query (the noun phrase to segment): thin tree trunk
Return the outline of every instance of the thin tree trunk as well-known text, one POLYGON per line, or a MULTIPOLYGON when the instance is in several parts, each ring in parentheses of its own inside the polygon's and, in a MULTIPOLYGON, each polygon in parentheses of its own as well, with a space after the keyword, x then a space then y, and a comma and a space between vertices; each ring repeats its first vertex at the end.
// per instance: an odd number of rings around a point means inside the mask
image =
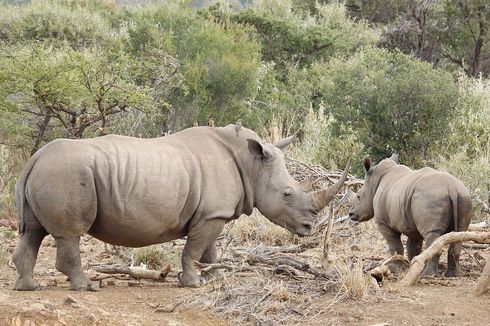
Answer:
POLYGON ((52 117, 48 115, 44 117, 42 122, 38 125, 38 129, 37 134, 34 140, 33 146, 30 152, 31 157, 38 150, 40 146, 40 145, 43 140, 47 127, 52 117))

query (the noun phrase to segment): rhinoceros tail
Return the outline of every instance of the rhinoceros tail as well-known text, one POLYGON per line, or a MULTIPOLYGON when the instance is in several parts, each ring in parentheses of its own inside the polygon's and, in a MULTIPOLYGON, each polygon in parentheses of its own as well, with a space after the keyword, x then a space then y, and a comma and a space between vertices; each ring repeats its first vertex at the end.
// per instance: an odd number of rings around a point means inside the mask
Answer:
POLYGON ((37 155, 34 155, 27 163, 18 179, 16 183, 15 190, 15 194, 16 212, 19 230, 19 234, 23 234, 25 231, 25 224, 26 219, 29 214, 33 214, 28 204, 25 192, 27 180, 37 160, 37 155))
POLYGON ((450 199, 452 208, 453 220, 454 227, 453 231, 458 232, 458 209, 459 211, 458 202, 458 194, 456 190, 452 189, 449 194, 450 199))

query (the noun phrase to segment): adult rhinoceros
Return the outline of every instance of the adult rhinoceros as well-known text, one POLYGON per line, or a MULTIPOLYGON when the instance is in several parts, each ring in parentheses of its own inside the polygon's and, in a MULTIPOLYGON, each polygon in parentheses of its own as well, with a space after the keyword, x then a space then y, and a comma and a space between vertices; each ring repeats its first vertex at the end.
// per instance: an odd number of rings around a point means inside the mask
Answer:
POLYGON ((111 135, 98 138, 81 140, 56 140, 43 147, 29 160, 16 185, 16 201, 19 221, 20 239, 12 259, 20 272, 14 287, 19 290, 34 290, 40 286, 33 278, 33 270, 41 241, 48 233, 54 237, 57 249, 56 268, 69 277, 71 290, 94 289, 82 271, 80 259, 79 242, 80 236, 87 233, 102 241, 116 245, 138 247, 165 242, 187 235, 188 239, 182 254, 182 275, 180 279, 181 286, 198 287, 201 281, 196 272, 194 261, 212 263, 216 261, 216 239, 227 222, 244 214, 249 215, 255 207, 271 221, 301 236, 314 233, 318 212, 331 201, 346 179, 349 164, 337 183, 325 190, 307 193, 288 173, 285 166, 283 152, 292 141, 292 137, 284 139, 273 145, 262 142, 252 130, 229 125, 223 128, 198 127, 188 129, 170 136, 153 139, 143 139, 111 135))
MULTIPOLYGON (((408 236, 407 249, 409 260, 420 253, 422 248, 422 242, 425 241, 425 248, 429 247, 439 236, 451 231, 466 231, 471 220, 472 203, 470 194, 461 182, 452 175, 429 168, 413 170, 390 159, 384 159, 377 165, 373 166, 370 159, 366 157, 364 164, 366 174, 363 186, 352 201, 352 207, 349 214, 354 221, 366 221, 374 217, 380 231, 387 242, 391 253, 404 254, 404 249, 400 237, 402 233, 408 236)), ((461 244, 451 244, 448 254, 448 265, 445 276, 457 276, 458 272, 461 244)), ((425 275, 437 275, 439 257, 435 257, 428 263, 424 272, 425 275)))

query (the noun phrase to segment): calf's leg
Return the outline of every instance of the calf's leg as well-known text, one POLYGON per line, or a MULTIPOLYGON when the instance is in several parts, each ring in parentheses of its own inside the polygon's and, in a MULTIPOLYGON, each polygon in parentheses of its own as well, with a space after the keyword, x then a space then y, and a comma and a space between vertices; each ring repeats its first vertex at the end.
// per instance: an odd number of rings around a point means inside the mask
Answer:
POLYGON ((403 244, 401 241, 401 234, 396 232, 395 232, 385 225, 379 224, 379 229, 381 233, 387 242, 389 249, 391 255, 395 254, 404 255, 404 249, 403 244))
POLYGON ((422 242, 424 242, 420 239, 417 239, 408 237, 407 244, 407 250, 408 260, 410 261, 416 256, 420 254, 422 249, 422 242))
POLYGON ((461 242, 457 243, 454 243, 450 244, 448 252, 448 265, 445 274, 446 277, 457 277, 459 274, 459 258, 462 246, 461 242))
POLYGON ((37 220, 33 216, 26 220, 25 231, 21 235, 13 256, 13 261, 17 268, 19 276, 14 285, 14 289, 24 291, 38 290, 40 287, 33 277, 33 271, 37 258, 39 248, 42 241, 47 234, 47 233, 37 220))
MULTIPOLYGON (((440 256, 436 254, 432 259, 428 261, 426 266, 423 272, 422 271, 422 276, 437 276, 439 275, 438 268, 438 264, 440 256)), ((440 237, 443 233, 444 232, 434 231, 424 235, 424 249, 425 249, 429 248, 436 239, 440 237)))

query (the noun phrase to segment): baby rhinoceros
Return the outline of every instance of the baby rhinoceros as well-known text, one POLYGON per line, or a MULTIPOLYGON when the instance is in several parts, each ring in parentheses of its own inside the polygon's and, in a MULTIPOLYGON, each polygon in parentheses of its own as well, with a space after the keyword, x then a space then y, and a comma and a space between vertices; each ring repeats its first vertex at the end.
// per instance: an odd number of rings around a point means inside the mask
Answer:
MULTIPOLYGON (((404 248, 400 238, 401 234, 408 236, 407 249, 409 260, 421 253, 422 244, 424 240, 426 249, 440 236, 451 231, 464 231, 468 229, 472 214, 472 203, 469 191, 465 187, 460 180, 451 175, 427 167, 419 170, 413 170, 390 159, 384 159, 378 165, 373 165, 370 159, 366 158, 363 163, 366 172, 364 184, 352 201, 352 207, 349 214, 352 220, 361 222, 366 221, 374 217, 380 231, 387 242, 391 253, 404 254, 404 248)), ((462 243, 455 243, 450 245, 448 253, 448 264, 445 276, 458 276, 459 258, 462 243)), ((439 257, 437 256, 428 263, 424 271, 424 275, 429 276, 438 275, 438 265, 439 257)))

